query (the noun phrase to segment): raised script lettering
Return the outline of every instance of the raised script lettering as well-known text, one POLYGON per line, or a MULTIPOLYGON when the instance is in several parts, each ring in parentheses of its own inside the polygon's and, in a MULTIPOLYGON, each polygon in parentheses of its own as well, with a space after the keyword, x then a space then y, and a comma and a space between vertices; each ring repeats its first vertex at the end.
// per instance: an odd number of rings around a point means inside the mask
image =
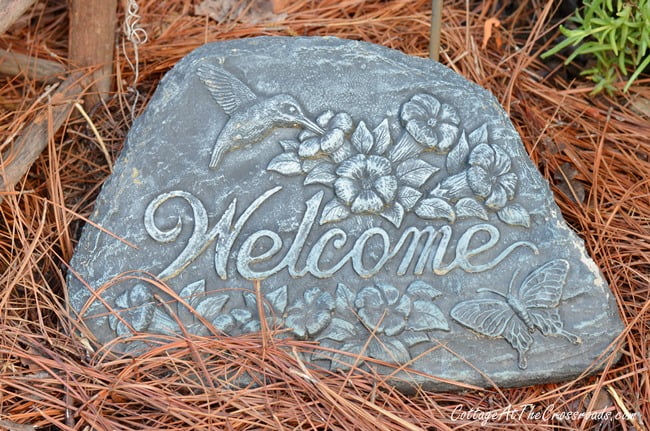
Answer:
MULTIPOLYGON (((323 191, 315 194, 308 200, 299 226, 286 253, 280 258, 283 245, 289 242, 278 233, 268 229, 260 229, 241 239, 243 243, 236 252, 234 266, 243 278, 251 280, 267 278, 286 269, 293 278, 299 278, 309 274, 318 278, 330 278, 349 263, 354 271, 363 279, 374 276, 403 251, 403 255, 396 270, 396 275, 405 275, 411 267, 414 275, 422 275, 427 269, 437 275, 443 275, 457 268, 467 272, 484 272, 495 267, 517 248, 526 247, 537 253, 537 247, 529 241, 519 241, 510 244, 495 257, 485 263, 472 263, 469 259, 478 259, 499 245, 500 231, 489 223, 476 224, 459 233, 459 238, 454 246, 450 246, 454 232, 450 225, 416 227, 412 226, 405 228, 393 246, 389 233, 380 227, 371 227, 362 232, 353 242, 349 241, 348 233, 339 228, 329 229, 315 238, 310 249, 305 251, 305 245, 311 232, 322 203, 323 191), (470 245, 474 236, 483 233, 488 239, 474 248, 470 245), (379 254, 372 259, 368 250, 369 241, 379 242, 373 248, 379 254), (255 255, 254 250, 264 242, 269 243, 262 252, 255 255), (300 255, 306 255, 303 269, 299 269, 300 255), (349 249, 346 253, 344 249, 348 243, 349 249), (323 258, 327 254, 331 259, 323 258)), ((182 252, 159 274, 159 278, 166 280, 177 276, 215 241, 214 269, 222 280, 228 279, 228 265, 233 247, 251 216, 258 211, 267 200, 280 191, 282 187, 275 187, 262 194, 247 207, 234 223, 237 201, 233 199, 214 227, 208 231, 208 218, 205 208, 199 199, 187 192, 177 191, 161 194, 150 203, 145 212, 144 224, 149 235, 158 242, 167 243, 176 241, 183 226, 179 216, 175 226, 167 230, 157 227, 153 217, 162 204, 171 198, 182 198, 191 206, 194 218, 193 232, 182 252)))

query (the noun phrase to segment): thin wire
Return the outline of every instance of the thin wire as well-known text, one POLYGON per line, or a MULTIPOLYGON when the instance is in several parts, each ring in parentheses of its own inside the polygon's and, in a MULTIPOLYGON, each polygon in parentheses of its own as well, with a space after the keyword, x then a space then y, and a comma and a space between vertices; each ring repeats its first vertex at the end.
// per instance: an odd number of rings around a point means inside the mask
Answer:
POLYGON ((134 100, 131 109, 131 119, 134 120, 136 107, 140 94, 137 88, 137 84, 139 80, 139 55, 138 46, 148 41, 148 36, 145 30, 139 24, 141 17, 138 15, 139 7, 136 0, 127 0, 126 10, 123 28, 125 38, 133 45, 134 61, 132 62, 127 54, 124 39, 122 42, 123 53, 134 74, 132 86, 127 89, 135 94, 134 100))

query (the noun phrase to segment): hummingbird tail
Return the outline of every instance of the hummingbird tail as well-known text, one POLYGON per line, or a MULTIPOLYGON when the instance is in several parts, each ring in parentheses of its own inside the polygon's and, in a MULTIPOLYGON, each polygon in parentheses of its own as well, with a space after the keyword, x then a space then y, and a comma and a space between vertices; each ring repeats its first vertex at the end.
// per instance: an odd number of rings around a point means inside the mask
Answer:
POLYGON ((216 146, 213 151, 210 162, 209 167, 212 169, 216 169, 220 163, 222 159, 225 152, 224 148, 220 146, 216 146))

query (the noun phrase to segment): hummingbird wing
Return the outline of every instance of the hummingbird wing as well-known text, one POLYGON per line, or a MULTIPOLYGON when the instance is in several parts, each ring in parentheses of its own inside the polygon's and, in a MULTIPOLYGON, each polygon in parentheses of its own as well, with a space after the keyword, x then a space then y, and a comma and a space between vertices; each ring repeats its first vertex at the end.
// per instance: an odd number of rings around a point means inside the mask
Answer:
POLYGON ((208 64, 200 64, 197 69, 197 74, 214 99, 227 114, 231 115, 240 108, 251 104, 258 98, 248 86, 233 75, 220 67, 208 64))

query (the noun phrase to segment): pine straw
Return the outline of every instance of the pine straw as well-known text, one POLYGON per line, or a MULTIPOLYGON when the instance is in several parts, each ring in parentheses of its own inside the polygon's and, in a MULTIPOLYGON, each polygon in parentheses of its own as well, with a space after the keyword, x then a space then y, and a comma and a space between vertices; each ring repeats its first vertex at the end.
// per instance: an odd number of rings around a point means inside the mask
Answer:
MULTIPOLYGON (((643 429, 642 418, 650 418, 650 179, 648 110, 639 110, 640 102, 650 99, 648 80, 638 83, 627 96, 589 96, 590 83, 563 81, 561 69, 551 70, 537 59, 555 30, 549 17, 550 4, 539 0, 526 1, 513 15, 504 15, 498 0, 485 0, 482 6, 449 0, 444 5, 441 62, 493 92, 509 112, 533 160, 551 184, 565 218, 585 240, 588 249, 608 279, 627 327, 619 341, 620 362, 614 364, 605 357, 606 371, 567 383, 505 390, 496 389, 451 393, 421 393, 408 397, 394 391, 382 378, 360 370, 344 374, 303 368, 299 353, 313 348, 307 343, 287 340, 275 341, 264 333, 235 338, 179 337, 133 360, 88 351, 88 341, 77 336, 65 305, 64 276, 83 218, 89 214, 100 185, 110 172, 101 145, 85 118, 73 115, 62 131, 50 137, 47 150, 12 193, 7 193, 1 208, 0 373, 0 426, 17 430, 42 428, 71 430, 172 429, 176 430, 353 429, 488 429, 643 429), (632 414, 628 420, 549 419, 549 414, 597 411, 632 414), (501 416, 484 424, 458 415, 473 408, 501 416), (245 373, 264 385, 242 389, 229 388, 228 382, 245 373), (483 50, 484 23, 493 16, 503 20, 483 50), (505 412, 528 405, 547 414, 543 419, 505 412)), ((430 0, 361 1, 349 0, 294 1, 276 18, 243 7, 220 23, 193 13, 192 1, 140 0, 141 23, 150 40, 139 47, 138 111, 132 113, 134 75, 122 51, 117 54, 118 92, 104 105, 85 108, 111 156, 115 160, 134 115, 138 115, 163 73, 190 51, 208 41, 263 35, 331 35, 373 42, 425 57, 428 47, 430 0)), ((66 1, 60 0, 38 5, 1 40, 14 51, 65 62, 67 41, 66 1)), ((22 77, 3 78, 0 94, 2 152, 8 148, 8 139, 23 129, 46 103, 34 103, 45 87, 22 77)), ((133 60, 133 47, 126 43, 126 55, 133 60)))

